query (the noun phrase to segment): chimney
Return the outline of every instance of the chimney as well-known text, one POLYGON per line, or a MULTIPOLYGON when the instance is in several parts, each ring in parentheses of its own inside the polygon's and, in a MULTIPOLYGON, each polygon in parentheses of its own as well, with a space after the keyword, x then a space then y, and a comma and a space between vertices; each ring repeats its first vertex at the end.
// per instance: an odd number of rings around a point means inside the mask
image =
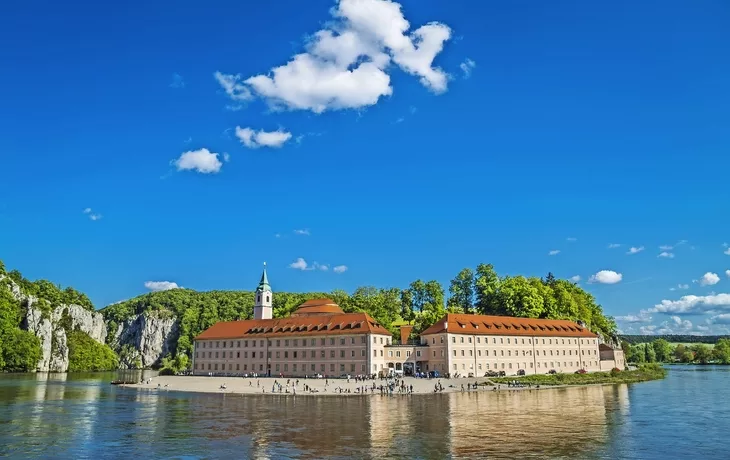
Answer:
POLYGON ((410 325, 402 325, 400 327, 401 345, 407 345, 410 334, 414 326, 410 325))

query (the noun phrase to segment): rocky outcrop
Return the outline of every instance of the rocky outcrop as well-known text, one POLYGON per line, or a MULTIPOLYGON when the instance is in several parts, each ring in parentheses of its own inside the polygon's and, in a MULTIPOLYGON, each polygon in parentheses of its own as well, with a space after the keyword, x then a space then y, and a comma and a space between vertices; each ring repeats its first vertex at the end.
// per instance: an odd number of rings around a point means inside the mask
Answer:
POLYGON ((9 278, 0 274, 0 281, 4 281, 12 294, 24 306, 24 316, 20 327, 35 334, 41 341, 42 356, 36 369, 41 372, 67 372, 69 365, 68 348, 66 330, 81 330, 100 343, 104 343, 107 335, 107 328, 103 317, 100 313, 92 311, 78 305, 61 305, 51 310, 46 301, 23 293, 18 285, 9 278))
POLYGON ((173 317, 155 312, 138 315, 118 325, 110 345, 120 356, 120 367, 129 368, 148 368, 160 363, 163 357, 173 352, 178 336, 178 321, 173 317))

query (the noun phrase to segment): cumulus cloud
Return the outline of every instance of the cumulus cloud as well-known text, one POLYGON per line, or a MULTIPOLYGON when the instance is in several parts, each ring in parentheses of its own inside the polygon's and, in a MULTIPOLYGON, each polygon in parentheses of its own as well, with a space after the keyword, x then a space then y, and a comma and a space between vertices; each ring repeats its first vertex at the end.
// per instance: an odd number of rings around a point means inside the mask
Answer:
POLYGON ((144 283, 144 287, 154 292, 158 291, 162 291, 181 288, 177 283, 168 281, 148 281, 144 283))
POLYGON ((679 315, 688 314, 701 314, 717 312, 725 310, 730 310, 730 294, 725 293, 702 296, 690 295, 684 296, 677 300, 664 300, 647 311, 651 313, 658 313, 679 315))
POLYGON ((345 265, 337 265, 339 266, 335 266, 333 269, 334 272, 339 274, 343 273, 348 270, 348 267, 345 265))
POLYGON ((684 320, 678 316, 675 315, 670 318, 674 323, 674 326, 684 330, 687 330, 692 328, 692 322, 688 320, 684 320))
POLYGON ((470 77, 473 69, 476 67, 476 62, 468 58, 465 61, 460 64, 460 68, 463 72, 463 76, 465 79, 470 77))
POLYGON ((644 251, 644 246, 639 246, 641 247, 630 247, 629 251, 626 253, 630 255, 638 253, 644 251))
POLYGON ((612 284, 616 284, 622 280, 622 274, 614 271, 608 270, 601 270, 595 274, 590 277, 588 281, 589 283, 612 284))
POLYGON ((553 256, 558 254, 562 251, 558 250, 552 250, 550 251, 549 251, 548 255, 553 256))
POLYGON ((729 279, 730 277, 730 270, 726 270, 725 273, 725 274, 729 279))
POLYGON ((730 248, 726 249, 723 253, 726 255, 730 255, 730 248))
POLYGON ((240 75, 227 75, 217 72, 216 78, 229 96, 247 101, 254 94, 265 100, 274 109, 305 110, 320 113, 330 110, 362 108, 376 104, 380 98, 392 94, 389 71, 392 63, 408 74, 418 77, 421 83, 436 94, 446 91, 449 77, 442 69, 434 66, 434 59, 442 50, 445 42, 451 38, 451 28, 438 22, 429 23, 409 32, 410 25, 404 16, 400 4, 390 0, 341 0, 330 10, 333 20, 309 38, 303 52, 292 57, 286 64, 273 68, 270 72, 241 80, 240 75))
POLYGON ((98 213, 94 213, 92 209, 87 207, 83 211, 83 213, 87 215, 91 221, 97 221, 101 219, 102 215, 98 213))
POLYGON ((182 153, 178 159, 172 161, 171 164, 175 166, 178 171, 191 170, 206 174, 214 174, 220 172, 223 163, 218 158, 218 153, 211 152, 206 148, 200 148, 202 149, 182 153))
POLYGON ((618 243, 612 243, 608 245, 608 249, 613 249, 621 247, 622 245, 618 243))
POLYGON ((673 287, 668 290, 672 291, 679 290, 684 290, 689 289, 689 284, 679 284, 675 287, 673 287))
POLYGON ((296 261, 290 264, 289 267, 295 269, 303 271, 310 271, 314 270, 327 271, 329 268, 329 266, 324 264, 320 264, 316 261, 310 264, 304 259, 300 257, 296 259, 296 261))
POLYGON ((579 275, 575 275, 568 279, 572 282, 576 283, 580 281, 581 280, 581 276, 579 275))
POLYGON ((214 73, 214 77, 231 99, 239 102, 251 100, 253 97, 249 88, 241 82, 241 74, 233 75, 227 75, 217 71, 214 73))
POLYGON ((248 127, 244 128, 237 126, 235 130, 235 134, 246 147, 254 149, 262 147, 279 148, 285 144, 292 137, 291 133, 281 130, 267 132, 263 130, 256 131, 248 127))
POLYGON ((730 324, 730 313, 726 313, 717 315, 710 317, 708 321, 711 324, 726 324, 726 325, 730 324))
POLYGON ((674 258, 675 256, 674 254, 670 252, 664 251, 665 252, 661 252, 657 257, 662 258, 674 258))
POLYGON ((636 315, 632 315, 618 316, 614 319, 626 323, 641 323, 650 322, 652 318, 647 312, 643 311, 636 315))
POLYGON ((702 286, 709 286, 717 284, 720 280, 720 278, 716 273, 708 272, 707 271, 699 280, 699 284, 702 286))
POLYGON ((298 235, 309 236, 311 235, 310 231, 307 229, 298 229, 294 230, 294 233, 298 235))

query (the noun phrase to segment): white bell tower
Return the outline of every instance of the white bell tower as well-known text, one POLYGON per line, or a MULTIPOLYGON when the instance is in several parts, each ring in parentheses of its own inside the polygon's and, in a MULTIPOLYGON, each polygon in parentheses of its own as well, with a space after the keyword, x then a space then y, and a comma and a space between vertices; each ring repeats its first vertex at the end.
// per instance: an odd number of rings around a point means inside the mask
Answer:
POLYGON ((260 282, 255 292, 254 317, 255 320, 264 319, 272 319, 273 315, 272 316, 273 306, 272 308, 273 294, 268 281, 266 269, 266 264, 264 261, 264 268, 260 282))

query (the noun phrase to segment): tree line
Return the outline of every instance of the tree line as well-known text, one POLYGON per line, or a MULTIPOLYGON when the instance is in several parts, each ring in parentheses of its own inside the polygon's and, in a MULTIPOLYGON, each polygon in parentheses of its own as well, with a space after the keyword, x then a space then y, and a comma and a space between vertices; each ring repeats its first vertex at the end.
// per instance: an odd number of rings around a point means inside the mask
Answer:
POLYGON ((696 343, 715 344, 721 339, 730 337, 726 335, 703 335, 671 334, 667 334, 665 335, 620 335, 619 337, 621 341, 625 341, 630 344, 650 343, 658 339, 663 339, 671 343, 696 343))
POLYGON ((639 364, 644 363, 683 363, 706 364, 714 363, 719 364, 730 364, 730 338, 719 338, 713 347, 703 343, 686 344, 680 343, 675 345, 662 338, 659 338, 647 343, 630 344, 627 340, 621 341, 627 362, 639 364))

